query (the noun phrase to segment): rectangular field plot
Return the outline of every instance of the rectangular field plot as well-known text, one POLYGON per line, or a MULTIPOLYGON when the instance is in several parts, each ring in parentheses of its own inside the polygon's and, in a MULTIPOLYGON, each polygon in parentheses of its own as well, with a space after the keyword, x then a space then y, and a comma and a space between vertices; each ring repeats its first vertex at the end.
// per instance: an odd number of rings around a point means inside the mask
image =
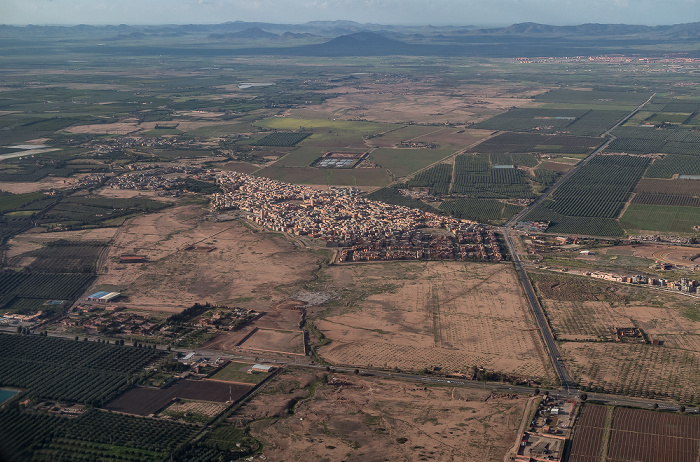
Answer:
POLYGON ((285 167, 278 167, 274 165, 266 168, 259 171, 259 175, 265 177, 291 183, 345 186, 385 186, 391 182, 391 178, 384 169, 379 168, 339 169, 328 169, 285 167))
POLYGON ((627 231, 642 231, 676 232, 700 234, 700 231, 694 226, 700 226, 700 207, 660 205, 637 204, 633 203, 628 208, 620 219, 621 224, 627 231))
POLYGON ((645 178, 640 180, 635 189, 635 193, 668 194, 675 195, 700 196, 700 181, 696 180, 677 180, 655 179, 649 179, 645 178))
POLYGON ((403 177, 442 159, 452 154, 455 150, 440 149, 406 149, 391 148, 387 149, 377 149, 373 151, 370 157, 372 161, 384 168, 389 170, 398 177, 403 177))
POLYGON ((580 385, 595 390, 644 397, 660 397, 673 399, 683 403, 694 403, 700 395, 697 385, 700 381, 700 352, 673 349, 652 345, 620 343, 598 343, 564 342, 560 347, 574 377, 580 385))
POLYGON ((700 456, 699 448, 700 444, 700 419, 696 416, 688 416, 659 413, 637 409, 615 408, 613 419, 613 425, 608 452, 608 461, 613 462, 654 462, 658 461, 671 462, 696 462, 700 456))
POLYGON ((175 399, 195 400, 222 403, 238 400, 251 389, 253 385, 207 380, 181 380, 164 389, 156 388, 132 388, 107 404, 104 408, 129 414, 144 415, 154 414, 165 407, 175 399))
POLYGON ((246 373, 252 366, 252 364, 247 364, 235 362, 231 362, 222 369, 215 373, 212 377, 213 380, 236 382, 255 384, 259 383, 270 375, 272 373, 264 373, 262 372, 251 374, 246 373))
POLYGON ((252 336, 245 340, 241 347, 246 348, 267 351, 282 352, 287 353, 300 354, 304 354, 303 341, 303 335, 301 331, 286 331, 267 329, 257 329, 252 336))
POLYGON ((548 135, 528 133, 502 133, 479 144, 469 150, 470 152, 491 153, 526 153, 531 152, 552 153, 585 154, 589 153, 598 146, 602 144, 603 139, 594 137, 584 137, 561 135, 548 135))
POLYGON ((314 323, 333 343, 318 350, 323 359, 339 364, 420 370, 439 365, 444 372, 464 372, 473 365, 482 365, 491 370, 506 372, 525 378, 551 380, 551 372, 542 353, 539 337, 517 285, 511 268, 505 266, 439 262, 421 263, 398 263, 394 264, 333 267, 329 270, 334 282, 349 300, 342 307, 314 323), (367 294, 359 300, 355 298, 358 292, 367 294))
POLYGON ((569 462, 600 462, 601 454, 606 422, 607 407, 587 404, 582 407, 581 412, 576 422, 569 458, 569 462))

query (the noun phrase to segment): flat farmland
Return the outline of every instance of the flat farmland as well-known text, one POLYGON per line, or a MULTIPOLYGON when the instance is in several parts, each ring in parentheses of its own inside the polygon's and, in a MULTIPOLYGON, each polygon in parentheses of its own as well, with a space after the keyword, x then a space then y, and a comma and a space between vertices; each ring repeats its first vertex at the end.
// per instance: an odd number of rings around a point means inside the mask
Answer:
POLYGON ((553 153, 582 154, 590 153, 592 150, 601 145, 604 140, 596 137, 587 137, 560 135, 550 135, 526 133, 501 133, 470 149, 469 152, 492 153, 523 153, 530 152, 553 153))
POLYGON ((667 397, 689 403, 699 397, 694 385, 700 377, 697 367, 700 363, 700 320, 696 315, 699 303, 694 299, 676 294, 565 274, 530 273, 555 336, 563 342, 561 347, 575 378, 582 386, 635 396, 650 397, 656 396, 667 397), (664 346, 634 343, 614 343, 613 327, 640 327, 650 340, 664 340, 664 346), (605 344, 598 340, 609 340, 605 344))
POLYGON ((376 149, 371 153, 370 158, 376 163, 382 167, 389 170, 397 177, 403 177, 442 159, 454 153, 454 150, 436 149, 406 149, 389 148, 385 149, 376 149))
POLYGON ((700 180, 665 180, 653 178, 642 178, 634 189, 634 192, 640 193, 661 194, 675 194, 691 196, 700 196, 700 180))
POLYGON ((105 408, 114 411, 123 412, 128 414, 145 415, 153 414, 162 409, 174 400, 178 399, 224 403, 238 400, 254 386, 245 384, 210 380, 181 380, 166 388, 133 388, 106 404, 105 408))
POLYGON ((632 203, 627 209, 620 219, 620 222, 627 232, 641 232, 645 231, 660 232, 673 232, 686 233, 696 235, 700 235, 700 230, 693 228, 700 223, 700 208, 696 207, 679 206, 636 204, 632 203))
POLYGON ((419 126, 413 125, 390 131, 367 140, 367 144, 373 146, 380 148, 389 148, 398 147, 402 143, 435 143, 441 148, 450 148, 461 149, 473 144, 489 136, 493 132, 481 130, 463 130, 449 127, 419 126))
POLYGON ((266 329, 259 329, 240 346, 243 348, 298 354, 304 354, 303 341, 303 336, 301 331, 285 331, 266 329))
POLYGON ((196 302, 208 301, 214 304, 247 307, 258 310, 262 307, 273 306, 279 301, 287 297, 281 287, 306 281, 317 266, 321 257, 305 252, 298 251, 286 236, 254 230, 239 221, 216 222, 203 220, 204 210, 198 206, 185 206, 128 220, 115 238, 96 284, 116 286, 129 298, 123 303, 129 308, 151 311, 178 312, 196 302), (147 256, 150 262, 137 265, 120 265, 118 257, 123 254, 138 254, 147 256), (187 247, 195 244, 216 247, 209 253, 186 251, 187 247))
POLYGON ((489 369, 547 381, 553 379, 536 330, 511 268, 505 265, 488 265, 472 263, 430 262, 340 266, 329 268, 326 273, 342 296, 338 303, 346 305, 341 309, 329 309, 314 323, 333 343, 319 349, 320 356, 331 362, 339 364, 420 370, 437 365, 447 372, 462 372, 473 365, 482 365, 489 369))
MULTIPOLYGON (((542 300, 546 307, 551 326, 558 339, 565 340, 574 340, 611 338, 614 327, 636 326, 641 328, 653 339, 663 339, 668 335, 674 336, 683 335, 696 336, 700 335, 700 322, 694 321, 689 315, 696 303, 686 297, 654 293, 648 302, 580 301, 567 301, 546 299, 542 300)), ((695 343, 681 346, 676 342, 673 346, 699 351, 695 343)))
POLYGON ((669 398, 684 403, 695 403, 700 397, 697 386, 700 381, 700 352, 640 344, 624 343, 563 342, 560 348, 570 370, 575 379, 581 386, 612 393, 616 393, 633 396, 669 398))
POLYGON ((571 462, 600 462, 606 422, 607 407, 602 406, 586 404, 582 407, 580 415, 577 418, 568 461, 571 462))
POLYGON ((607 461, 612 462, 654 462, 658 461, 671 462, 696 462, 700 456, 700 419, 696 416, 687 416, 654 412, 636 409, 616 408, 613 415, 613 422, 607 461))
POLYGON ((565 173, 571 170, 575 165, 565 163, 548 161, 550 162, 544 162, 539 165, 538 168, 543 169, 551 170, 562 173, 565 173))
POLYGON ((258 175, 280 181, 292 183, 303 184, 350 186, 383 186, 387 185, 391 182, 391 178, 383 168, 328 169, 288 167, 284 167, 270 166, 259 171, 258 175))

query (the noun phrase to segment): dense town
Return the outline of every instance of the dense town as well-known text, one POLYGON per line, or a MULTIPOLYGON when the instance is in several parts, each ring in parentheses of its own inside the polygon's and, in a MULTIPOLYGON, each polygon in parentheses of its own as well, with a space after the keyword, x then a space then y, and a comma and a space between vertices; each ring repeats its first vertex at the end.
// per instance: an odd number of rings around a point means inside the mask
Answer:
POLYGON ((321 190, 233 172, 221 175, 218 181, 224 193, 214 195, 213 207, 218 210, 238 209, 250 213, 255 222, 269 229, 301 236, 306 235, 325 240, 328 247, 343 247, 337 261, 357 261, 411 259, 477 259, 499 261, 504 258, 494 231, 487 231, 476 223, 442 216, 405 207, 369 200, 359 196, 359 191, 353 188, 335 188, 321 190))

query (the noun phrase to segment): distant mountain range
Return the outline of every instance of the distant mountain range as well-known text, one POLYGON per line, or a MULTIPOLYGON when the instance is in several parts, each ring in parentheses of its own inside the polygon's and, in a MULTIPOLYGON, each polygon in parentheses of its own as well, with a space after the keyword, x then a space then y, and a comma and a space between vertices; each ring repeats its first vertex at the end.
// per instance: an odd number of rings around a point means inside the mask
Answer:
POLYGON ((286 33, 333 38, 358 32, 377 32, 386 35, 429 37, 442 36, 515 35, 544 37, 572 37, 576 36, 599 37, 639 36, 674 39, 700 38, 700 22, 673 25, 653 26, 618 24, 585 24, 573 26, 557 26, 527 22, 496 28, 477 28, 473 26, 406 26, 367 24, 362 24, 351 21, 314 21, 303 24, 280 24, 237 21, 208 25, 112 25, 102 26, 84 25, 68 26, 39 26, 35 25, 21 26, 0 25, 1 35, 12 34, 69 35, 91 33, 129 36, 133 34, 154 35, 182 35, 209 34, 219 38, 274 39, 286 33))
POLYGON ((196 52, 212 54, 269 54, 331 56, 415 55, 511 57, 516 56, 571 56, 603 53, 631 53, 640 54, 679 53, 700 57, 700 22, 663 26, 612 24, 585 24, 573 26, 557 26, 534 23, 521 23, 499 28, 478 28, 471 26, 423 26, 417 27, 355 23, 351 21, 315 21, 302 24, 274 24, 237 21, 211 25, 167 25, 145 26, 122 25, 106 26, 79 25, 75 26, 18 26, 0 25, 0 46, 9 54, 19 38, 25 41, 60 40, 65 47, 72 43, 86 52, 94 48, 90 43, 99 44, 104 51, 147 54, 179 54, 196 53, 192 43, 197 43, 196 52))

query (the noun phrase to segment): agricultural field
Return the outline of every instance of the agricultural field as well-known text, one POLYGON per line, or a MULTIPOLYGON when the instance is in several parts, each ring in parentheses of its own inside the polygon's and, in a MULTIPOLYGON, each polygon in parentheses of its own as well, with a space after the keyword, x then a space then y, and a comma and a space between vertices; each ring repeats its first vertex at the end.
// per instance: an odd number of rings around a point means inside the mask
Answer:
POLYGON ((562 135, 548 135, 533 133, 505 132, 491 138, 471 148, 469 152, 490 153, 530 153, 553 154, 589 154, 603 142, 603 138, 562 135))
POLYGON ((128 387, 136 374, 144 367, 152 363, 162 356, 163 352, 149 349, 112 345, 101 343, 67 340, 53 337, 0 334, 0 343, 5 353, 0 362, 0 384, 4 386, 13 386, 29 389, 30 395, 39 398, 59 400, 97 405, 109 399, 128 387))
POLYGON ((253 335, 244 342, 241 346, 243 348, 264 351, 281 353, 304 354, 303 335, 302 331, 288 331, 268 329, 257 329, 253 335))
POLYGON ((579 107, 584 106, 593 108, 608 107, 618 109, 618 108, 633 110, 652 96, 651 92, 632 90, 628 90, 605 87, 600 87, 569 89, 560 88, 544 93, 540 94, 535 97, 536 101, 549 104, 568 104, 579 107))
POLYGON ((588 137, 596 137, 601 135, 625 117, 630 111, 615 109, 564 109, 542 108, 516 108, 487 120, 471 126, 478 129, 510 131, 519 132, 529 132, 570 135, 588 137))
POLYGON ((306 138, 311 135, 311 133, 299 132, 274 132, 255 142, 255 145, 264 146, 289 147, 294 146, 306 138))
POLYGON ((69 229, 75 229, 86 226, 103 226, 111 220, 138 213, 146 213, 156 211, 166 207, 170 204, 150 199, 137 197, 126 199, 108 198, 100 196, 70 196, 63 199, 48 211, 42 214, 36 222, 40 225, 48 228, 69 229))
POLYGON ((480 154, 474 155, 464 154, 456 156, 454 168, 454 183, 452 189, 453 193, 467 195, 480 198, 534 198, 534 193, 526 175, 522 170, 515 168, 497 168, 491 165, 487 155, 480 154))
POLYGON ((374 187, 381 186, 385 186, 391 183, 392 179, 385 169, 377 168, 331 169, 303 168, 281 167, 273 165, 256 172, 257 175, 285 182, 301 184, 332 186, 374 187))
POLYGON ((172 452, 185 441, 193 437, 199 429, 197 426, 157 420, 140 418, 96 410, 92 410, 76 418, 59 417, 13 409, 0 411, 0 433, 4 434, 1 450, 7 461, 42 460, 69 461, 81 456, 81 460, 96 460, 159 461, 172 452))
POLYGON ((636 409, 615 408, 613 415, 613 420, 608 453, 608 461, 613 462, 633 460, 643 462, 650 462, 660 460, 672 462, 694 462, 700 455, 700 420, 695 416, 685 416, 669 414, 654 414, 648 411, 636 409))
POLYGON ((278 376, 233 417, 242 425, 250 425, 251 435, 263 442, 262 455, 269 460, 317 459, 322 460, 430 460, 501 461, 513 443, 527 399, 491 396, 488 391, 435 386, 425 387, 411 383, 349 374, 331 373, 325 378, 305 372, 290 370, 278 376))
POLYGON ((609 236, 622 235, 622 229, 616 220, 647 166, 650 161, 646 158, 627 156, 596 156, 548 198, 529 213, 524 219, 534 221, 550 221, 549 232, 609 236))
POLYGON ((428 149, 411 149, 389 148, 380 148, 372 151, 370 155, 370 159, 382 168, 390 170, 395 177, 404 177, 416 171, 453 154, 456 150, 440 148, 428 149))
POLYGON ((492 370, 514 376, 548 382, 552 379, 535 327, 528 313, 526 303, 518 289, 512 269, 502 265, 445 262, 407 263, 393 263, 329 267, 324 273, 339 296, 329 308, 314 316, 313 324, 331 342, 317 348, 318 355, 331 363, 356 366, 419 371, 438 365, 444 373, 463 372, 473 365, 480 365, 492 370))
POLYGON ((231 362, 218 371, 211 377, 213 380, 243 383, 258 384, 269 376, 269 373, 262 373, 248 374, 247 371, 253 365, 236 362, 231 362))
POLYGON ((547 273, 529 273, 540 297, 554 335, 562 342, 560 347, 574 377, 584 389, 598 390, 635 396, 669 398, 686 403, 696 403, 700 398, 692 384, 700 379, 696 370, 700 362, 700 323, 696 315, 698 301, 684 296, 591 279, 581 276, 547 273), (649 341, 656 340, 662 341, 663 345, 614 342, 614 327, 636 327, 642 329, 649 341))
POLYGON ((95 278, 93 274, 83 273, 40 273, 18 272, 2 272, 0 276, 0 288, 2 292, 0 299, 0 310, 5 310, 22 314, 42 310, 45 318, 54 314, 54 310, 63 311, 62 304, 51 306, 44 304, 49 300, 71 301, 76 299, 89 285, 95 278))
POLYGON ((519 212, 523 207, 493 199, 458 199, 445 201, 441 203, 439 208, 444 211, 457 218, 471 220, 483 223, 503 223, 519 212))
POLYGON ((636 193, 680 195, 685 195, 693 197, 700 197, 700 181, 694 180, 674 180, 652 179, 642 178, 635 189, 636 193))
POLYGON ((585 404, 575 425, 569 462, 592 462, 596 461, 621 462, 631 461, 644 462, 653 462, 662 460, 672 462, 695 462, 700 454, 699 444, 700 440, 700 421, 697 417, 618 407, 613 408, 597 405, 585 404))
MULTIPOLYGON (((656 205, 641 204, 633 202, 627 209, 620 219, 620 223, 628 233, 656 232, 683 233, 695 235, 700 235, 700 230, 698 228, 700 221, 700 207, 693 204, 695 206, 656 205)), ((663 201, 668 201, 671 196, 665 196, 663 201)), ((685 202, 687 196, 681 196, 685 202)))
POLYGON ((581 409, 580 413, 576 420, 571 447, 569 454, 569 462, 600 462, 602 452, 608 408, 604 406, 585 404, 581 409))
MULTIPOLYGON (((99 256, 107 246, 106 242, 82 240, 77 241, 57 240, 46 243, 45 247, 18 255, 16 259, 31 259, 32 261, 27 268, 30 272, 42 273, 57 273, 61 272, 74 273, 86 273, 91 274, 96 272, 96 267, 99 256)), ((8 266, 14 266, 11 261, 8 266)))
POLYGON ((405 184, 406 187, 426 187, 430 188, 430 193, 434 195, 444 195, 449 193, 453 172, 453 168, 452 164, 439 164, 420 172, 414 176, 408 181, 405 184))
POLYGON ((252 389, 252 385, 214 380, 180 380, 164 388, 155 388, 137 387, 129 390, 107 403, 103 406, 109 410, 125 413, 145 416, 154 414, 163 409, 176 399, 185 400, 203 401, 219 403, 235 402, 245 395, 252 389))

